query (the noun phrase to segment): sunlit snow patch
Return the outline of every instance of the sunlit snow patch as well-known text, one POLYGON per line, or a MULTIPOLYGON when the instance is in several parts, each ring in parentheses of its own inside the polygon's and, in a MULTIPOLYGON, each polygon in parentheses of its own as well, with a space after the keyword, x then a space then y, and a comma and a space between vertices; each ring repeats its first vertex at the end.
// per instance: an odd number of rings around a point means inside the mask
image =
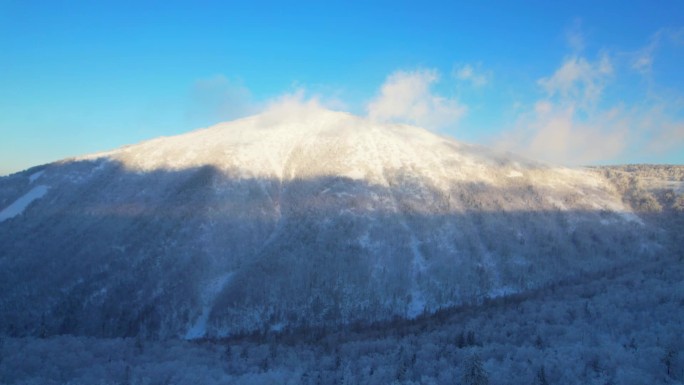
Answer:
POLYGON ((8 206, 0 212, 0 222, 2 222, 23 213, 23 211, 27 208, 29 204, 45 195, 49 189, 49 187, 45 185, 38 185, 32 189, 27 193, 8 206))
POLYGON ((32 183, 34 182, 44 174, 44 170, 42 170, 37 172, 36 172, 30 175, 29 177, 30 183, 32 183))

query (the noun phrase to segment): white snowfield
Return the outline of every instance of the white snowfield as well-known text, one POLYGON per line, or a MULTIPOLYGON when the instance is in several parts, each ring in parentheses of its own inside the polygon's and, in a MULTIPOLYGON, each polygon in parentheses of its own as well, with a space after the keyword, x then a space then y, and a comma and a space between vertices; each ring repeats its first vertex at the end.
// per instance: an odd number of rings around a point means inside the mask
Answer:
POLYGON ((1 211, 0 212, 0 222, 7 220, 23 213, 26 208, 34 201, 43 197, 48 191, 49 187, 45 185, 38 185, 33 188, 1 211))

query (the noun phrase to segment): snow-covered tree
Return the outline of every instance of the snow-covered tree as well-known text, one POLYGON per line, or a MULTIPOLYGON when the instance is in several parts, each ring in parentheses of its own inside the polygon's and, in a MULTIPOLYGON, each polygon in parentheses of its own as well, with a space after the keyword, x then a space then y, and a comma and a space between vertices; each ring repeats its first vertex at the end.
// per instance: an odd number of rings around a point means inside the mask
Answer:
POLYGON ((467 358, 465 364, 462 377, 462 383, 465 385, 489 385, 488 373, 484 370, 481 359, 478 355, 474 354, 467 358))

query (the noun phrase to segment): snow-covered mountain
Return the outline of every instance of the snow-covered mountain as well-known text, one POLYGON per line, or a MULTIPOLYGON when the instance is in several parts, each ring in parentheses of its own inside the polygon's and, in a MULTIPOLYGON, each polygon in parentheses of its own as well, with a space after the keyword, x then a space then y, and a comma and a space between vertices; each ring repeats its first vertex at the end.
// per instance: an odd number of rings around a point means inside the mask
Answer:
POLYGON ((69 333, 102 336, 136 335, 195 338, 297 327, 327 327, 346 323, 367 323, 399 317, 414 317, 446 307, 518 292, 618 266, 648 255, 658 248, 655 232, 626 206, 617 190, 596 171, 554 167, 445 138, 417 127, 377 123, 352 115, 310 106, 274 111, 177 136, 160 138, 111 151, 40 166, 0 179, 0 331, 13 335, 69 333))

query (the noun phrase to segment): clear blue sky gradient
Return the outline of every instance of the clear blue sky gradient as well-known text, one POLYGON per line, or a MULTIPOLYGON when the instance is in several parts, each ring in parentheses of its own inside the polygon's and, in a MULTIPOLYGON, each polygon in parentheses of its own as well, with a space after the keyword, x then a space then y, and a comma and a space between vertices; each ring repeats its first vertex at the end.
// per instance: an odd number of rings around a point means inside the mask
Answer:
POLYGON ((638 140, 610 158, 600 159, 595 163, 639 162, 684 163, 684 148, 680 142, 684 105, 684 6, 681 1, 595 1, 349 2, 292 2, 54 1, 0 1, 0 175, 70 156, 101 151, 163 135, 172 135, 247 114, 280 95, 303 87, 310 93, 341 100, 351 112, 364 115, 366 104, 376 96, 390 73, 432 68, 442 75, 432 91, 467 106, 469 112, 453 127, 441 131, 463 141, 487 143, 515 128, 519 110, 531 110, 537 101, 548 97, 538 80, 550 77, 570 57, 581 57, 593 63, 602 55, 609 55, 613 70, 594 109, 620 108, 627 120, 654 116, 670 126, 675 148, 640 152, 638 140), (454 69, 467 64, 487 75, 487 85, 473 88, 451 77, 454 69), (648 74, 637 71, 632 64, 639 52, 649 52, 653 60, 648 74), (582 47, 573 47, 570 36, 581 35, 582 47))

